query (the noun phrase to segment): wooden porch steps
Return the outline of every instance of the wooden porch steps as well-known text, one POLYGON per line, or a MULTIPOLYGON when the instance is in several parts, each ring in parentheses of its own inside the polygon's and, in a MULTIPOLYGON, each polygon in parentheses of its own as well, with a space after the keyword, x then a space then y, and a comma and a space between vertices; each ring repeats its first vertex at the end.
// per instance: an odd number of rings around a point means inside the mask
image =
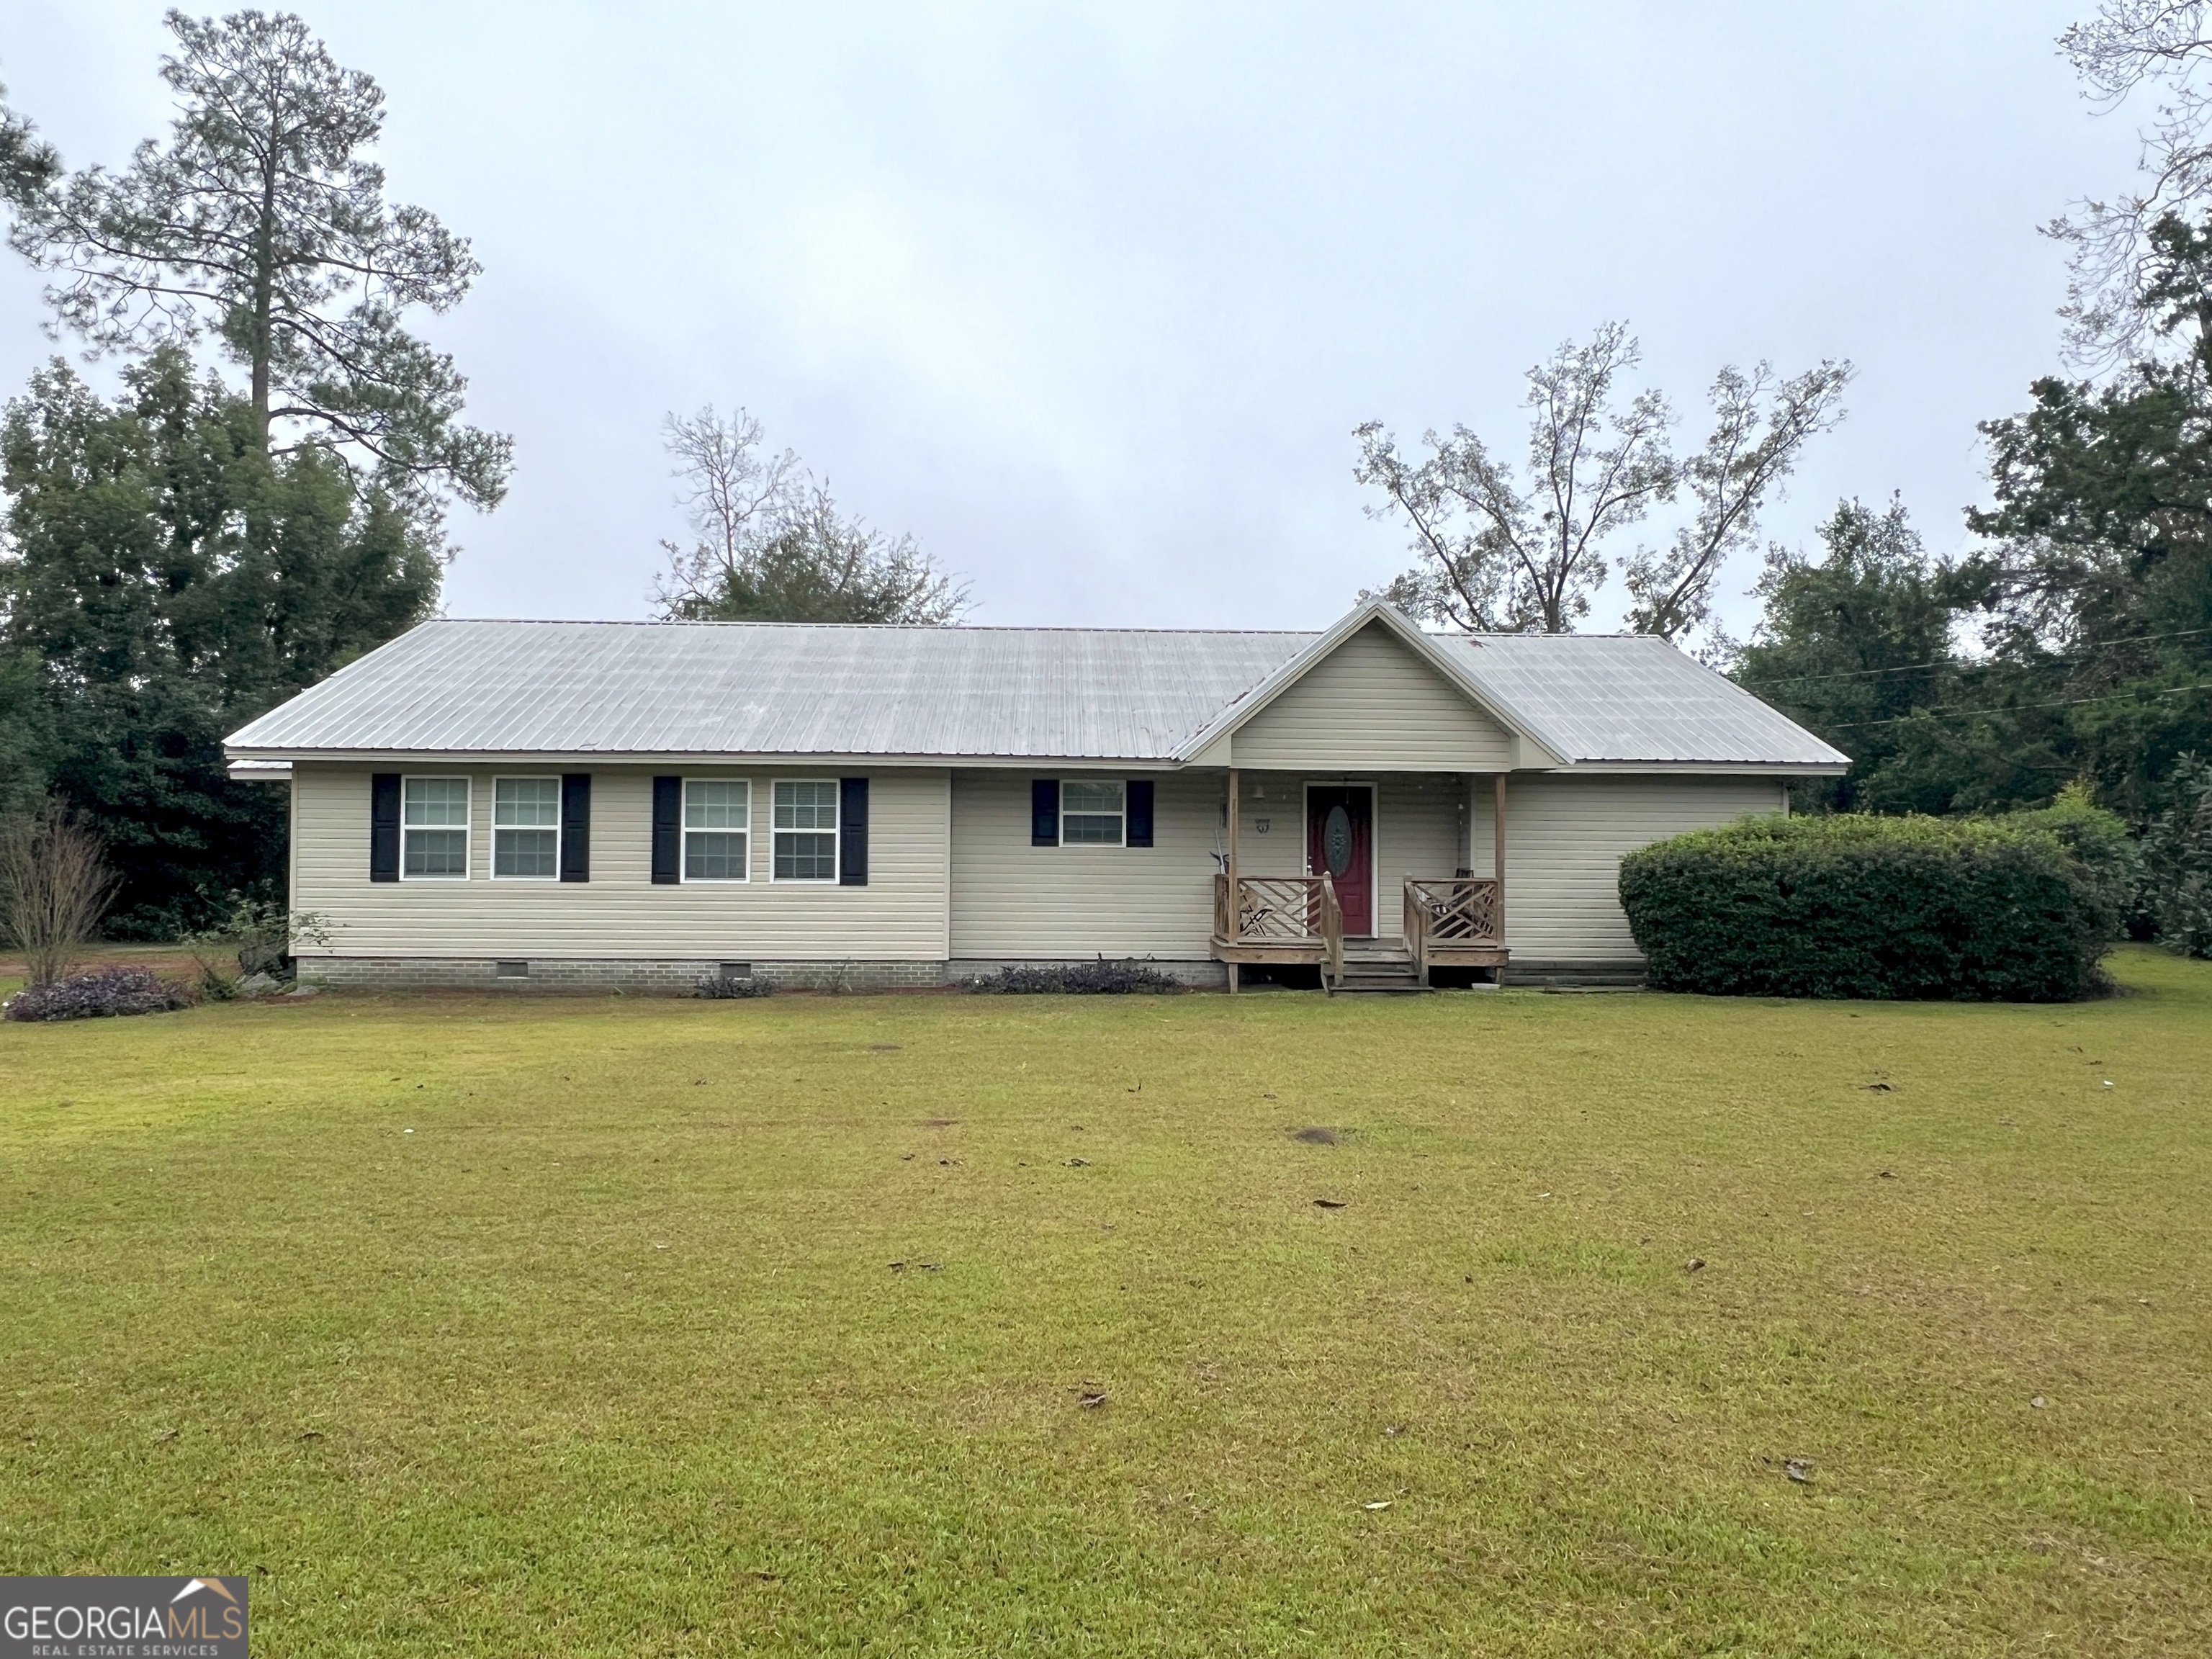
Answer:
POLYGON ((1431 988, 1421 982, 1419 971, 1410 954, 1403 950, 1347 947, 1345 953, 1343 981, 1335 988, 1339 994, 1422 994, 1431 988))

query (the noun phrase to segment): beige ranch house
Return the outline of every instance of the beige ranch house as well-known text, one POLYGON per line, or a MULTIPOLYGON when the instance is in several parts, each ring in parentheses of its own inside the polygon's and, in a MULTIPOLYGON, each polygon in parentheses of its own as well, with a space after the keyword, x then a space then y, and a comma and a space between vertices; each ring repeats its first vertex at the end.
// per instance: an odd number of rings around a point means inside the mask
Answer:
POLYGON ((1144 957, 1191 983, 1236 986, 1254 966, 1346 989, 1505 981, 1623 981, 1642 968, 1616 894, 1621 855, 1675 832, 1784 809, 1791 779, 1841 773, 1848 758, 1661 640, 1638 636, 1437 635, 1372 603, 1322 633, 438 620, 416 628, 231 736, 232 775, 290 785, 291 904, 326 919, 325 941, 295 940, 302 977, 330 985, 546 985, 685 989, 710 976, 860 986, 931 986, 1010 964, 1144 957))

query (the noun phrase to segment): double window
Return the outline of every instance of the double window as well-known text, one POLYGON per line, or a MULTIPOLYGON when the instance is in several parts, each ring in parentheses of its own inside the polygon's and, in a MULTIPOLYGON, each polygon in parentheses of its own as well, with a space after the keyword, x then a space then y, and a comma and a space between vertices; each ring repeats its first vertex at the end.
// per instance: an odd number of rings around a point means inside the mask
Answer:
POLYGON ((403 780, 401 875, 404 879, 465 879, 467 876, 471 784, 465 777, 407 777, 403 780))
POLYGON ((778 882, 835 882, 838 878, 839 783, 832 781, 778 781, 774 784, 773 878, 778 882))
POLYGON ((750 783, 744 781, 688 780, 684 784, 683 880, 687 881, 744 881, 749 879, 750 783))
POLYGON ((556 880, 559 876, 561 784, 558 777, 495 778, 493 819, 493 876, 496 878, 556 880))
POLYGON ((1060 840, 1062 846, 1079 845, 1119 847, 1125 845, 1126 823, 1125 783, 1118 780, 1097 781, 1066 779, 1060 786, 1060 840))

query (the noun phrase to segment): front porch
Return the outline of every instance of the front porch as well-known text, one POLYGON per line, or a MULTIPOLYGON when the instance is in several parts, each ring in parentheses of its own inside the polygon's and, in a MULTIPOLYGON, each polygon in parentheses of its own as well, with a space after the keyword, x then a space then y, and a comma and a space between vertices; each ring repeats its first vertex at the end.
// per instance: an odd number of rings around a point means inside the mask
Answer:
MULTIPOLYGON (((1385 927, 1390 896, 1381 880, 1367 877, 1368 860, 1357 836, 1340 849, 1334 845, 1313 813, 1307 813, 1307 873, 1247 873, 1240 866, 1245 787, 1233 769, 1226 788, 1227 852, 1214 884, 1209 955, 1226 965, 1230 991, 1237 991, 1244 963, 1314 966, 1326 991, 1426 989, 1433 969, 1484 969, 1501 980, 1510 957, 1504 941, 1505 780, 1501 773, 1490 778, 1492 874, 1478 878, 1463 866, 1450 877, 1405 874, 1396 881, 1400 932, 1392 938, 1385 927), (1346 928, 1346 895, 1355 902, 1352 932, 1346 928)), ((1457 837, 1463 860, 1469 851, 1463 817, 1457 837)), ((1302 793, 1327 786, 1306 783, 1302 793)))
POLYGON ((1427 988, 1433 968, 1504 969, 1510 957, 1502 938, 1501 884, 1492 878, 1407 878, 1403 883, 1403 934, 1400 941, 1370 937, 1347 938, 1334 879, 1328 872, 1310 877, 1231 877, 1224 872, 1215 877, 1215 919, 1209 954, 1229 966, 1229 989, 1239 989, 1239 967, 1245 963, 1313 965, 1319 969, 1323 989, 1372 988, 1427 988))

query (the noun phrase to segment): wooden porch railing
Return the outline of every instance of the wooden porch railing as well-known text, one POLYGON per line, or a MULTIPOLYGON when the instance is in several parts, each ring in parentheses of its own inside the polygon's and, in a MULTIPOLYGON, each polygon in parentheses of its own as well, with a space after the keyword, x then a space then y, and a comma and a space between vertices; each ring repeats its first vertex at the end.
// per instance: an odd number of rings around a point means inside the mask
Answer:
POLYGON ((1332 994, 1344 980, 1344 933, 1342 909, 1331 876, 1325 872, 1319 878, 1321 884, 1323 955, 1321 971, 1324 990, 1332 994))
POLYGON ((1240 876, 1234 878, 1235 898, 1231 898, 1231 878, 1224 873, 1215 876, 1214 930, 1216 937, 1227 944, 1318 946, 1325 988, 1332 989, 1343 980, 1344 933, 1342 909, 1331 876, 1240 876))
POLYGON ((1407 948, 1423 981, 1426 981, 1432 948, 1439 945, 1501 944, 1498 901, 1500 884, 1493 878, 1460 878, 1449 880, 1407 878, 1404 887, 1403 932, 1407 948))

